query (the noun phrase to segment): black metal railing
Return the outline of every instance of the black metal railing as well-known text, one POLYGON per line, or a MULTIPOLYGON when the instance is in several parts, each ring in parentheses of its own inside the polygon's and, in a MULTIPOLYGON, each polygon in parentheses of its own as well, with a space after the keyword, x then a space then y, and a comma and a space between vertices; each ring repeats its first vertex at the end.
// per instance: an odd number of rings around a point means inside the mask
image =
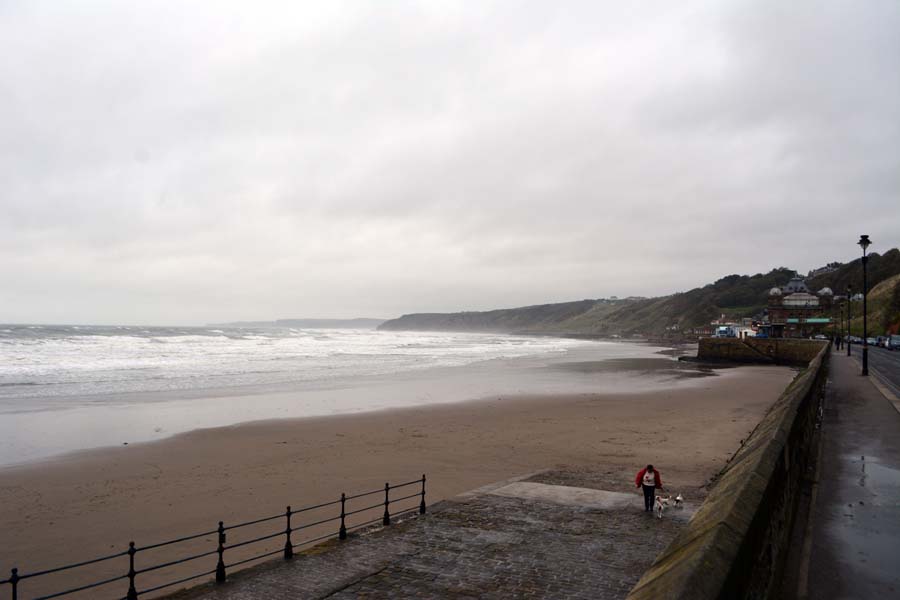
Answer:
POLYGON ((101 557, 34 572, 20 573, 18 568, 12 568, 8 578, 0 581, 0 591, 11 590, 10 600, 19 600, 29 580, 78 569, 127 557, 128 569, 126 573, 107 577, 63 590, 32 597, 32 600, 47 600, 71 595, 120 582, 123 589, 127 580, 127 593, 123 596, 111 596, 117 600, 135 600, 142 596, 173 586, 213 575, 216 582, 225 582, 229 569, 279 554, 287 560, 293 558, 295 549, 335 537, 345 541, 349 532, 381 522, 384 527, 390 525, 392 517, 413 512, 417 509, 419 514, 426 514, 424 473, 421 478, 396 485, 385 484, 384 488, 348 496, 342 492, 340 499, 294 510, 288 505, 285 512, 240 523, 227 525, 220 520, 216 529, 144 546, 136 546, 134 541, 129 542, 128 549, 101 557), (214 536, 217 540, 216 548, 197 552, 141 568, 136 568, 136 557, 150 551, 214 536), (214 569, 203 568, 200 572, 138 590, 138 584, 142 575, 214 556, 218 556, 214 569), (272 522, 284 518, 285 528, 227 545, 228 532, 272 522), (284 535, 284 545, 273 551, 269 550, 226 564, 226 552, 276 539, 284 535), (292 534, 339 522, 336 531, 293 542, 292 534), (299 515, 309 515, 339 507, 340 513, 294 526, 299 515), (382 516, 348 526, 348 517, 383 508, 382 516), (383 493, 384 499, 363 507, 350 507, 349 503, 383 493), (418 491, 398 498, 391 498, 391 491, 416 485, 422 486, 418 491), (392 505, 417 498, 419 504, 397 509, 392 505))

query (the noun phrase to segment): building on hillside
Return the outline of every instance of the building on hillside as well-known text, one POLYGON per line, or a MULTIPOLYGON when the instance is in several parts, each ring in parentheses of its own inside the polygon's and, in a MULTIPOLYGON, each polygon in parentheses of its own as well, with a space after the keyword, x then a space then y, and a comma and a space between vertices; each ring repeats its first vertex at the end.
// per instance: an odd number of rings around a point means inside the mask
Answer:
POLYGON ((809 271, 807 277, 810 278, 820 275, 835 272, 840 265, 840 263, 831 263, 828 265, 815 269, 809 271))
POLYGON ((765 324, 773 337, 805 338, 820 334, 829 334, 833 323, 831 315, 834 296, 833 291, 826 287, 814 293, 809 290, 804 279, 796 275, 785 286, 773 288, 769 291, 767 313, 765 317, 765 324))

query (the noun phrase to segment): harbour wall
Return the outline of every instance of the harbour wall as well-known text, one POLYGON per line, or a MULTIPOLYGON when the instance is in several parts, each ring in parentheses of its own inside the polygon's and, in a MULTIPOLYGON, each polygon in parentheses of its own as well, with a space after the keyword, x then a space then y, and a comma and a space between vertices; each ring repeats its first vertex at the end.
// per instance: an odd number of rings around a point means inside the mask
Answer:
POLYGON ((825 342, 801 339, 765 338, 700 338, 698 350, 698 359, 702 361, 775 364, 783 365, 806 366, 816 357, 825 342))
POLYGON ((799 340, 771 340, 748 351, 773 350, 770 361, 738 360, 735 356, 749 356, 734 345, 742 340, 713 340, 705 346, 707 355, 720 355, 723 361, 788 363, 812 353, 807 366, 786 389, 717 477, 708 496, 689 523, 656 559, 627 596, 627 600, 689 600, 760 599, 777 597, 802 481, 813 455, 812 441, 825 384, 829 344, 799 340))

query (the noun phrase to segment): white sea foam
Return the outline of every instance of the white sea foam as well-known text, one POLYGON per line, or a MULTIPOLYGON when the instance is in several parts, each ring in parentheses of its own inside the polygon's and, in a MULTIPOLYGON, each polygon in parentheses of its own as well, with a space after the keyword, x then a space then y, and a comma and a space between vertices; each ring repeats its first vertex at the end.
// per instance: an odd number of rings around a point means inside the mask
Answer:
POLYGON ((436 367, 457 366, 484 360, 557 352, 588 342, 544 337, 517 337, 489 334, 386 332, 367 330, 230 329, 161 328, 134 330, 115 327, 37 327, 4 329, 0 336, 0 411, 20 409, 27 400, 29 411, 40 407, 42 399, 52 398, 56 407, 60 398, 126 393, 272 385, 377 375, 436 367))
POLYGON ((524 393, 584 393, 597 391, 650 389, 662 382, 642 373, 575 372, 556 368, 567 361, 590 361, 653 356, 658 348, 642 345, 595 342, 582 340, 490 334, 398 332, 358 330, 250 329, 151 328, 12 326, 0 331, 0 465, 41 459, 74 450, 153 440, 198 428, 221 426, 262 419, 334 415, 524 393))

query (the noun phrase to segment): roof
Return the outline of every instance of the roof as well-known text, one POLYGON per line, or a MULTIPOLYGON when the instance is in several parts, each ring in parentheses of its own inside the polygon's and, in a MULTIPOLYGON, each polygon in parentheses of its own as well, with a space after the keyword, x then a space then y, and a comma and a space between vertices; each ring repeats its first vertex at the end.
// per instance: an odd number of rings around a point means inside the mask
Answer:
POLYGON ((809 290, 803 278, 795 275, 784 287, 784 293, 804 292, 808 293, 809 290))

